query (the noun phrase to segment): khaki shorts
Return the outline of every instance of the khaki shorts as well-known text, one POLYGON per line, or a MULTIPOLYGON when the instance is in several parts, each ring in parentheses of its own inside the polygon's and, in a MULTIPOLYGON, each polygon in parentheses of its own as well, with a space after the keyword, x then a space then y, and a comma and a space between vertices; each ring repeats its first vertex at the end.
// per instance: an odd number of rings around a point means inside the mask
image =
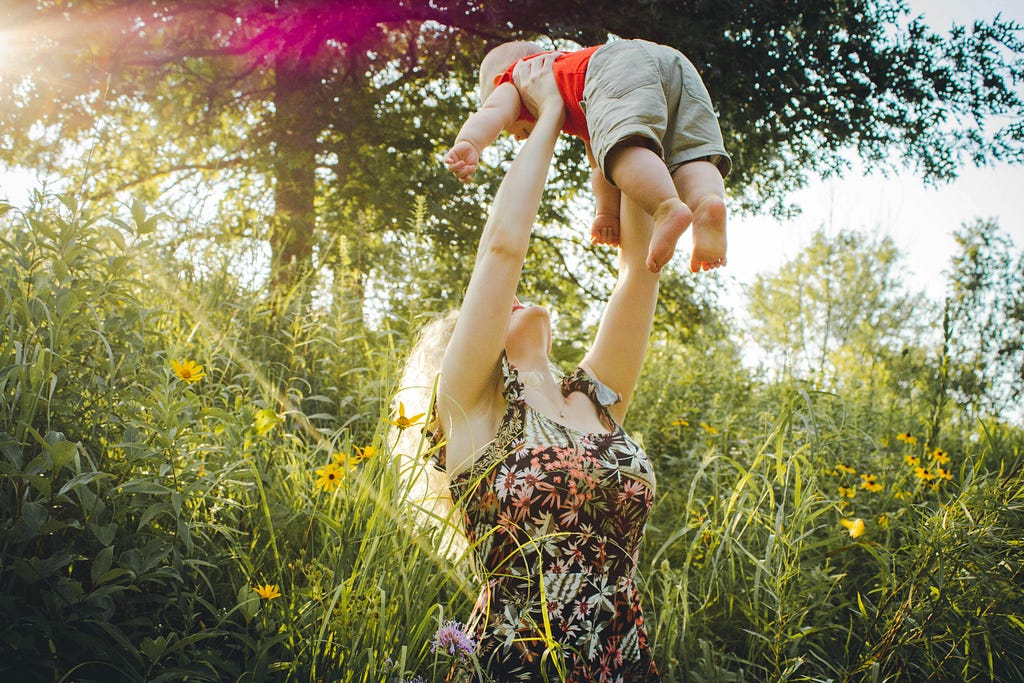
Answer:
POLYGON ((676 49, 642 40, 618 40, 603 46, 593 54, 588 66, 582 104, 591 137, 591 147, 598 164, 610 182, 615 183, 606 171, 605 158, 615 145, 629 138, 639 137, 665 161, 670 172, 689 161, 708 160, 718 168, 724 178, 731 170, 731 159, 725 150, 721 131, 706 88, 692 63, 676 49))

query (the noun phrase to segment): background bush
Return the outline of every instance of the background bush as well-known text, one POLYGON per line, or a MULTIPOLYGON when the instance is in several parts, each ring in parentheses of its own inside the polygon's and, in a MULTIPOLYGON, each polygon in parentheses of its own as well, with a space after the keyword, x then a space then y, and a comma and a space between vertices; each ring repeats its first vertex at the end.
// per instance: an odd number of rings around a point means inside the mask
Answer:
MULTIPOLYGON (((445 680, 454 662, 430 646, 440 625, 467 617, 479 584, 462 566, 438 556, 436 537, 412 524, 385 417, 414 321, 386 315, 369 325, 361 309, 338 292, 322 300, 299 288, 269 300, 234 281, 228 268, 196 269, 151 239, 158 219, 136 203, 123 217, 91 215, 71 197, 46 198, 24 212, 3 207, 0 269, 0 675, 28 681, 297 680, 354 681, 445 680), (195 360, 205 374, 191 383, 177 375, 170 361, 195 360), (323 484, 324 469, 341 460, 337 486, 323 484), (270 584, 281 596, 264 599, 253 589, 270 584)), ((743 365, 728 324, 695 337, 657 336, 627 427, 643 439, 657 464, 658 494, 642 559, 645 608, 659 666, 670 681, 1024 681, 1023 431, 999 415, 966 419, 942 373, 953 362, 927 343, 880 359, 869 382, 836 360, 832 378, 768 377, 743 365)), ((407 302, 407 311, 436 309, 432 302, 407 302)))

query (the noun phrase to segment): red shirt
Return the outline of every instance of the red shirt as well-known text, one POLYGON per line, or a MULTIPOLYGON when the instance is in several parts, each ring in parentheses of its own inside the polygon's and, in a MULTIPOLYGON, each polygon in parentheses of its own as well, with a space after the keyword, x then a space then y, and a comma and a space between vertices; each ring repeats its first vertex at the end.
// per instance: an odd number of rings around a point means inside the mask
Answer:
MULTIPOLYGON (((594 46, 573 52, 559 52, 553 65, 554 76, 567 111, 562 130, 566 133, 577 136, 586 141, 591 140, 584 113, 580 105, 583 95, 587 66, 592 55, 600 46, 594 46)), ((495 77, 495 86, 508 82, 513 82, 512 73, 515 62, 502 73, 495 77)), ((518 120, 534 121, 535 119, 525 106, 521 106, 520 114, 518 120)), ((524 59, 530 59, 545 54, 552 54, 550 51, 528 56, 524 59)))

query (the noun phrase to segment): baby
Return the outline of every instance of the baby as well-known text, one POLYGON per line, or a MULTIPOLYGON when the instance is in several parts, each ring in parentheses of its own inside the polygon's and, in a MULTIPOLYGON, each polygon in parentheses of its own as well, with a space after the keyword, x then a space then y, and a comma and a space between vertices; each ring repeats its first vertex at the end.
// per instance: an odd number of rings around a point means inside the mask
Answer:
MULTIPOLYGON (((732 167, 707 90, 693 65, 676 49, 641 40, 619 40, 600 46, 556 54, 553 70, 567 111, 562 131, 584 139, 592 172, 591 182, 596 202, 596 215, 591 231, 592 243, 619 244, 619 190, 654 217, 655 225, 647 259, 647 268, 656 273, 672 258, 677 240, 693 222, 693 246, 690 267, 693 272, 712 269, 726 264, 726 214, 723 179, 732 167)), ((521 141, 531 134, 536 115, 524 104, 511 78, 515 63, 544 53, 538 45, 517 40, 499 45, 487 54, 480 65, 481 106, 462 126, 454 144, 444 157, 446 168, 467 183, 478 166, 480 154, 504 129, 521 141)))

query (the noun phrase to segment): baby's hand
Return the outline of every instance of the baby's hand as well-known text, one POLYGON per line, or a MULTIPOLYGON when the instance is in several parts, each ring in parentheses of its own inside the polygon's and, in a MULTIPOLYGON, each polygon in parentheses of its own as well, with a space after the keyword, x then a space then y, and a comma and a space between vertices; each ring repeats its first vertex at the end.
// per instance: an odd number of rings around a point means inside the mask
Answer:
POLYGON ((446 168, 456 176, 460 182, 467 183, 478 168, 480 153, 473 144, 465 140, 461 140, 456 142, 443 158, 446 168))
POLYGON ((603 244, 618 247, 620 244, 620 221, 618 216, 605 213, 598 213, 592 223, 591 234, 591 245, 603 244))

